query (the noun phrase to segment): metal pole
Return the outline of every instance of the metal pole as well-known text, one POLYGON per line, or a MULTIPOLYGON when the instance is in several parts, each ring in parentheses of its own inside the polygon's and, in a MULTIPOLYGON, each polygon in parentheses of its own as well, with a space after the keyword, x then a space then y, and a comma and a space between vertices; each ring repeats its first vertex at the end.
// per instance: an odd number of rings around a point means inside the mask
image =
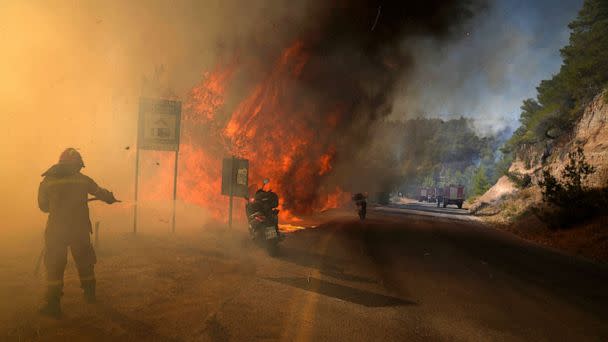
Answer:
POLYGON ((178 150, 176 150, 175 155, 174 176, 174 182, 173 187, 174 185, 173 198, 172 221, 172 233, 175 233, 176 212, 176 204, 177 184, 178 163, 178 150))
POLYGON ((134 208, 133 229, 133 233, 136 234, 137 232, 137 220, 138 198, 138 186, 139 164, 139 147, 138 145, 136 149, 135 175, 135 179, 134 200, 134 208))
POLYGON ((231 165, 231 178, 229 184, 229 228, 232 228, 232 221, 233 201, 233 192, 234 172, 234 166, 235 160, 234 156, 232 156, 231 165))

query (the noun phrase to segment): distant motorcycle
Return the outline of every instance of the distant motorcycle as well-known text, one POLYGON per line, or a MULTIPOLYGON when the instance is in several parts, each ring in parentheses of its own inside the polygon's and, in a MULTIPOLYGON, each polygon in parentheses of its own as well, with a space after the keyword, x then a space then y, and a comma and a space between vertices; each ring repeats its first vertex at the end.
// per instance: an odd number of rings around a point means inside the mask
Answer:
POLYGON ((257 190, 252 199, 250 199, 246 205, 246 211, 249 227, 249 231, 253 241, 265 247, 270 255, 275 255, 278 251, 278 244, 283 238, 278 229, 278 195, 270 190, 266 191, 264 187, 269 181, 265 178, 263 187, 257 190))
POLYGON ((363 193, 358 193, 352 196, 352 200, 354 201, 357 208, 357 212, 360 219, 360 220, 364 220, 366 216, 366 208, 367 204, 366 201, 366 197, 363 193))

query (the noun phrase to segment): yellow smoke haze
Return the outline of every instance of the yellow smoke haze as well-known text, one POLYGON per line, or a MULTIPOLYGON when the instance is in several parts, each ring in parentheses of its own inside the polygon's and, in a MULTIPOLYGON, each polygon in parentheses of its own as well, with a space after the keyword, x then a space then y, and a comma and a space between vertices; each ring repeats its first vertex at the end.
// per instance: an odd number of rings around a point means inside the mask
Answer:
POLYGON ((123 199, 132 201, 133 191, 138 97, 142 94, 143 78, 182 99, 186 98, 189 90, 199 81, 202 73, 212 68, 222 51, 224 38, 234 39, 255 30, 260 24, 255 15, 268 15, 262 3, 214 1, 36 1, 4 0, 0 6, 0 39, 2 46, 0 57, 0 179, 2 225, 0 232, 28 227, 42 228, 45 217, 36 207, 36 195, 41 173, 56 162, 61 151, 68 146, 80 149, 87 167, 82 171, 123 199), (164 70, 155 77, 155 70, 164 70))

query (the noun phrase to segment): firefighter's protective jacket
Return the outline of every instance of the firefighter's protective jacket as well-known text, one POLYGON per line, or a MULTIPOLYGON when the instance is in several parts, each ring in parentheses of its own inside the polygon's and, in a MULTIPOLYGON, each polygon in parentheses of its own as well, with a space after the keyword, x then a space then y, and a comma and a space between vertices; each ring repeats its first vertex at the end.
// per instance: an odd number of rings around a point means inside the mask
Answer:
POLYGON ((91 224, 89 216, 88 199, 88 193, 107 203, 112 203, 116 200, 111 192, 100 187, 89 177, 79 172, 79 168, 64 164, 56 164, 47 171, 42 174, 44 178, 39 187, 38 198, 38 206, 44 212, 49 213, 47 224, 47 234, 57 234, 65 236, 87 233, 91 232, 91 224))

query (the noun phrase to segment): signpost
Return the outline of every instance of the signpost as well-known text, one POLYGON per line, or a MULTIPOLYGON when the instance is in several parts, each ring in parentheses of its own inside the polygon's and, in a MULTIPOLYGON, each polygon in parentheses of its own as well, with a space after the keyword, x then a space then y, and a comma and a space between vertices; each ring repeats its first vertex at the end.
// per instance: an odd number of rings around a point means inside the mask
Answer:
POLYGON ((249 196, 248 189, 248 184, 249 164, 248 160, 232 157, 223 159, 222 176, 222 186, 221 191, 222 195, 226 195, 229 196, 229 226, 231 229, 232 225, 233 196, 237 196, 246 198, 249 196))
POLYGON ((139 153, 140 149, 148 150, 167 151, 175 151, 175 156, 173 190, 172 232, 175 232, 175 206, 177 190, 177 173, 180 136, 181 108, 181 102, 177 101, 158 99, 141 98, 139 106, 138 135, 138 145, 136 151, 135 186, 135 200, 134 213, 133 232, 137 233, 137 211, 138 189, 139 163, 139 153))

